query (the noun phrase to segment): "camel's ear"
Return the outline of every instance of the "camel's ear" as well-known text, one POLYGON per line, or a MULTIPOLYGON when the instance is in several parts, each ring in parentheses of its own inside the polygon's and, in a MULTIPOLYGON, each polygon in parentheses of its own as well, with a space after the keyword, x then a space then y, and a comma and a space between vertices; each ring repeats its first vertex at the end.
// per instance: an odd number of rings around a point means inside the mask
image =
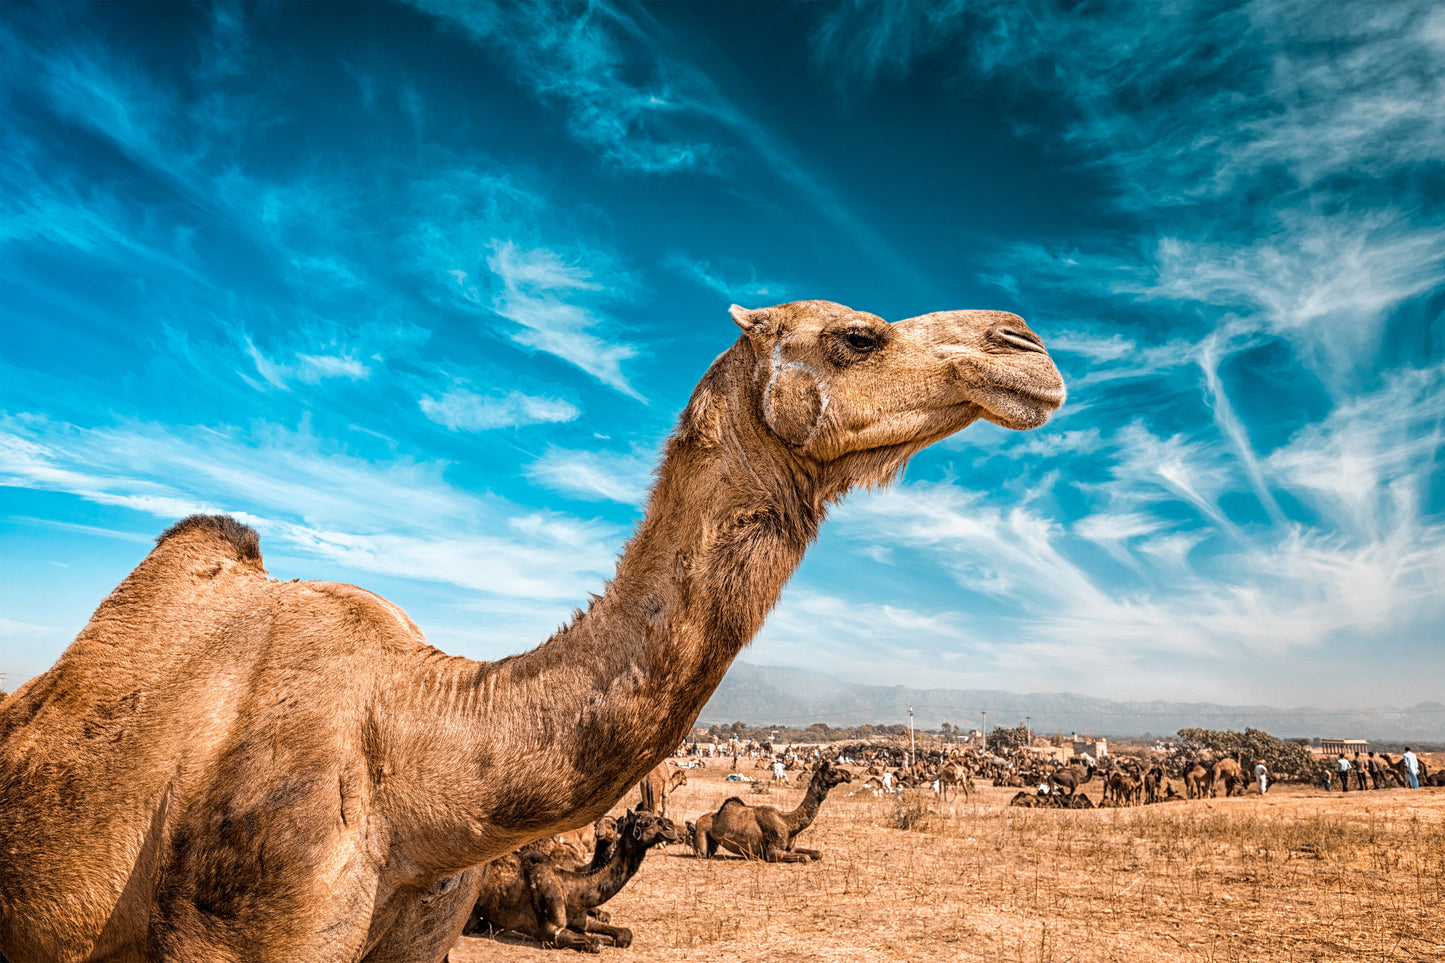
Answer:
POLYGON ((779 333, 781 326, 780 319, 773 308, 748 309, 736 304, 730 306, 729 312, 734 321, 745 333, 754 338, 773 336, 779 333))

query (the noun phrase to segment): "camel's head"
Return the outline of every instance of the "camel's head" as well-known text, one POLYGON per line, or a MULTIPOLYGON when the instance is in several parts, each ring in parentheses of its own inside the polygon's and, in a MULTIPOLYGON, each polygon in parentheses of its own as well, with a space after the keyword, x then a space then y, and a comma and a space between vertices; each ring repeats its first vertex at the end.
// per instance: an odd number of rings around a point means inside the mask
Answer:
POLYGON ((637 840, 646 848, 662 843, 677 843, 682 837, 682 833, 673 821, 644 809, 629 810, 619 827, 619 831, 637 840))
POLYGON ((992 311, 942 311, 892 323, 830 301, 803 301, 752 310, 733 305, 730 313, 754 349, 753 385, 764 422, 794 452, 828 463, 866 452, 895 469, 916 451, 963 428, 980 417, 1011 429, 1040 427, 1066 398, 1062 378, 1039 338, 1014 314, 992 311))
POLYGON ((846 769, 839 766, 834 766, 825 761, 819 765, 816 771, 825 789, 830 789, 840 784, 852 781, 852 774, 846 769))

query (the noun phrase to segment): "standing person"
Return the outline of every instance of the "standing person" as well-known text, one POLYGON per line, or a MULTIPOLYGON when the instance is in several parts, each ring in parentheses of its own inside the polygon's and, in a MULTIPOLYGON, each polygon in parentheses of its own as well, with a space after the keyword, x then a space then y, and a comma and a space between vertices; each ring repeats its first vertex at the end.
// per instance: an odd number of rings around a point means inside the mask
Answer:
POLYGON ((776 758, 772 768, 773 774, 772 778, 774 782, 782 782, 786 783, 788 780, 785 764, 781 758, 776 758))
POLYGON ((1362 760, 1359 752, 1355 752, 1353 762, 1353 771, 1356 781, 1356 788, 1361 791, 1366 790, 1366 774, 1364 761, 1362 760))
POLYGON ((1407 778, 1410 788, 1415 789, 1419 789, 1419 774, 1420 764, 1418 758, 1413 752, 1411 748, 1407 746, 1404 751, 1403 757, 1403 761, 1406 771, 1407 778))
POLYGON ((1258 760, 1254 770, 1254 774, 1257 781, 1260 794, 1263 795, 1267 792, 1268 784, 1267 778, 1268 774, 1267 768, 1262 760, 1258 760))
POLYGON ((1381 789, 1383 784, 1383 774, 1380 762, 1373 751, 1368 754, 1368 770, 1373 789, 1381 789))
POLYGON ((1349 774, 1352 768, 1351 764, 1342 751, 1338 756, 1336 763, 1336 769, 1342 785, 1342 792, 1349 792, 1349 774))

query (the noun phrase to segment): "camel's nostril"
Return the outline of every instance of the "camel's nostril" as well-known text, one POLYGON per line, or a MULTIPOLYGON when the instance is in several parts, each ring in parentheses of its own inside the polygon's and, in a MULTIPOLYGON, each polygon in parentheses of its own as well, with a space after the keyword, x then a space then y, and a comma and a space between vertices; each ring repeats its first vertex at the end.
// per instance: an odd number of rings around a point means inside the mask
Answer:
POLYGON ((1046 353, 1043 343, 1036 334, 1026 328, 1001 323, 993 326, 986 333, 987 341, 1002 347, 1008 347, 1024 351, 1046 353))

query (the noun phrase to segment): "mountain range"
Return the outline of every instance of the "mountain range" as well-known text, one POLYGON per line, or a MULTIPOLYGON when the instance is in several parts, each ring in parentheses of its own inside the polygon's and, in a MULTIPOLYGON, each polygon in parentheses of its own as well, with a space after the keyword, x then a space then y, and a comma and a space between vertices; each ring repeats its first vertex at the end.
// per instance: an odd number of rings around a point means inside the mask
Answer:
POLYGON ((726 725, 739 720, 753 725, 780 724, 804 728, 813 723, 841 726, 907 723, 911 704, 916 727, 936 730, 944 721, 966 729, 980 727, 986 710, 988 727, 1027 724, 1037 733, 1074 732, 1108 736, 1171 735, 1185 727, 1240 730, 1254 726, 1280 738, 1303 737, 1361 738, 1379 741, 1445 742, 1445 704, 1430 701, 1403 708, 1383 707, 1340 709, 1152 701, 1118 701, 1066 692, 1020 694, 996 690, 932 689, 857 684, 807 669, 735 663, 699 716, 698 725, 726 725))

